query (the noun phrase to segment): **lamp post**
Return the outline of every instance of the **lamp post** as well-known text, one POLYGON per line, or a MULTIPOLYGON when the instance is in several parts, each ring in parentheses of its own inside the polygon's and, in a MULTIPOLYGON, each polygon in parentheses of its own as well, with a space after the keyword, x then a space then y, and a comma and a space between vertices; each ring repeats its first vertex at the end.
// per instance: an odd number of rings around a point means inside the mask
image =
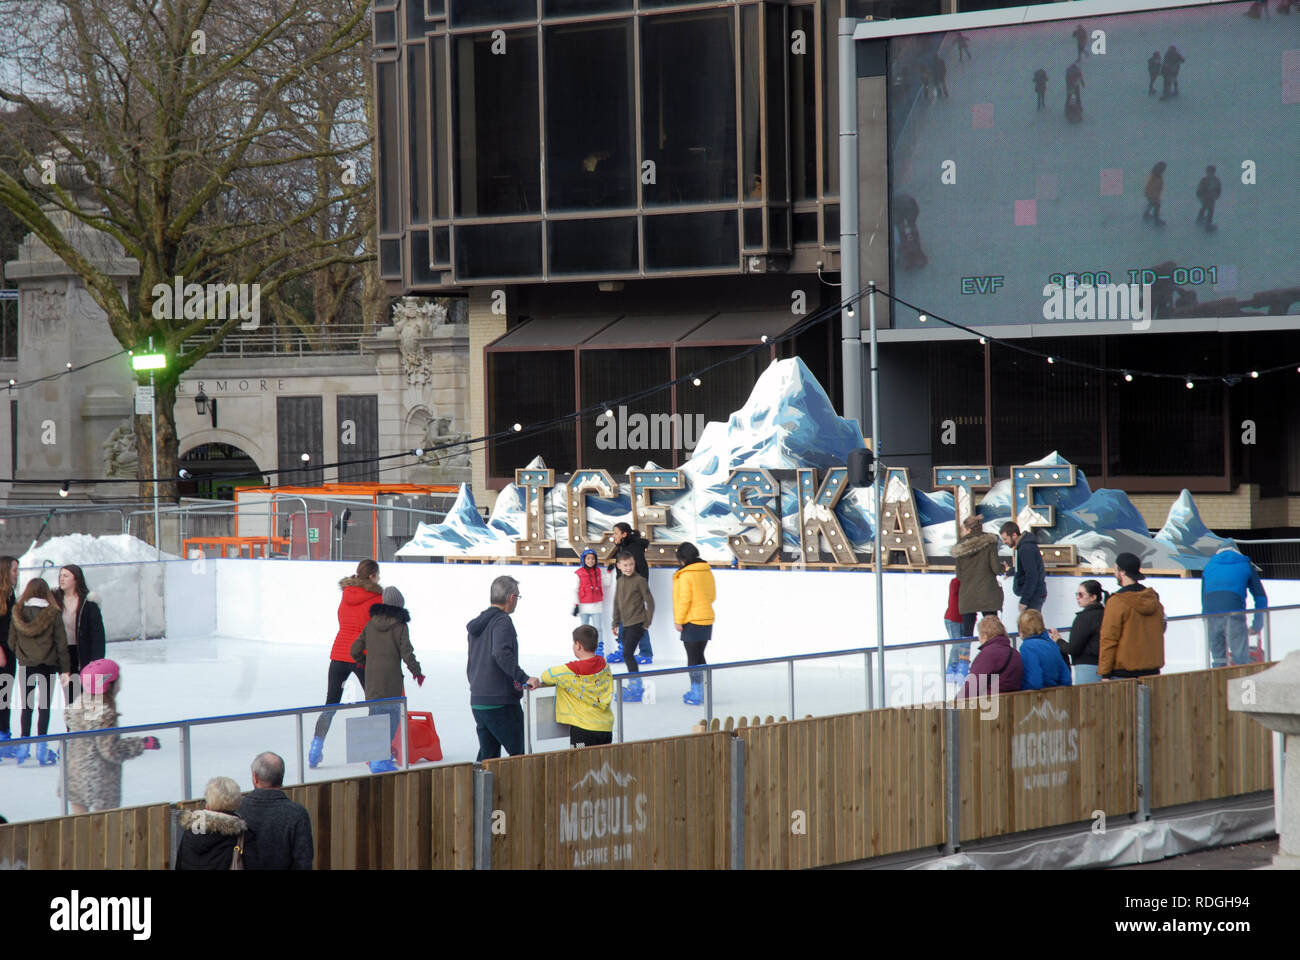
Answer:
POLYGON ((161 560, 159 517, 158 471, 155 375, 154 370, 166 368, 166 354, 153 352, 153 337, 149 336, 149 353, 131 356, 133 369, 137 371, 148 370, 150 377, 150 402, 153 496, 153 521, 156 555, 157 560, 161 560))

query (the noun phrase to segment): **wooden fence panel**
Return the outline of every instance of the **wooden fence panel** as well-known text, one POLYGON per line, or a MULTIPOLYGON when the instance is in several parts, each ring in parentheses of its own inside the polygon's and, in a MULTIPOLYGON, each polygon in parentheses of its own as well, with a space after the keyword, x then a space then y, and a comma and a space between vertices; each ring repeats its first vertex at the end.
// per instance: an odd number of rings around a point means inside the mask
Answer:
POLYGON ((891 709, 742 728, 735 732, 745 743, 745 839, 746 867, 783 869, 816 867, 942 844, 944 780, 943 711, 891 709))
POLYGON ((1272 789, 1272 738, 1270 732, 1247 714, 1228 710, 1228 680, 1265 670, 1271 664, 1251 664, 1242 666, 1156 676, 1140 681, 1151 690, 1152 808, 1157 808, 1272 789))
POLYGON ((959 709, 960 839, 964 841, 1089 820, 1097 809, 1109 816, 1136 811, 1136 682, 1116 681, 1002 695, 977 701, 984 709, 959 709))
POLYGON ((487 761, 494 780, 491 855, 492 869, 725 869, 728 860, 730 736, 722 732, 487 761))

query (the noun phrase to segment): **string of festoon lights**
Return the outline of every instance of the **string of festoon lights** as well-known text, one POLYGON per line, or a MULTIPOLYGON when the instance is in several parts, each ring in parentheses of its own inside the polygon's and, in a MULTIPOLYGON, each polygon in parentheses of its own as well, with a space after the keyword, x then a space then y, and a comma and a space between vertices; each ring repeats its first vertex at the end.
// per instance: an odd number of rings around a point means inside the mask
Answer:
MULTIPOLYGON (((686 374, 637 391, 534 422, 516 422, 503 429, 469 439, 363 458, 315 464, 308 453, 301 453, 302 467, 282 467, 273 469, 204 474, 205 481, 263 478, 268 485, 273 477, 312 473, 341 467, 366 466, 403 460, 378 469, 376 473, 404 469, 439 451, 452 450, 458 453, 478 452, 499 440, 525 438, 573 421, 600 414, 613 418, 615 406, 631 404, 683 384, 700 388, 707 373, 794 338, 844 311, 850 315, 873 293, 916 314, 919 323, 934 323, 964 332, 983 345, 992 345, 1012 350, 1052 365, 1069 366, 1133 382, 1135 378, 1182 381, 1189 391, 1198 383, 1221 383, 1227 386, 1285 371, 1300 373, 1300 360, 1264 368, 1226 374, 1173 373, 1103 365, 1066 358, 1035 349, 1018 340, 996 337, 918 306, 878 286, 867 286, 837 303, 821 309, 776 336, 762 335, 759 341, 735 353, 686 374)), ((176 477, 116 478, 69 478, 62 482, 59 495, 67 497, 72 487, 147 483, 175 485, 196 479, 188 470, 181 469, 176 477)), ((11 392, 77 372, 135 351, 122 351, 39 378, 21 382, 9 380, 11 392)), ((49 480, 0 478, 0 482, 19 484, 49 484, 49 480)))

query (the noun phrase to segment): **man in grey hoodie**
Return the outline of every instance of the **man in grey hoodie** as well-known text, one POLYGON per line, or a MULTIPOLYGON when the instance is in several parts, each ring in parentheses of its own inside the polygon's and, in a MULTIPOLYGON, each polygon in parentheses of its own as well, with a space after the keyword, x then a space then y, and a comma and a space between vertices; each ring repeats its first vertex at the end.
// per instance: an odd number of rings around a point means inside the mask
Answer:
POLYGON ((502 746, 512 756, 524 753, 524 728, 521 701, 523 685, 535 690, 540 684, 538 678, 529 676, 518 664, 518 638, 510 616, 516 608, 520 598, 518 581, 508 576, 500 576, 493 581, 490 592, 490 606, 467 624, 468 640, 467 674, 471 691, 471 706, 475 719, 480 746, 477 760, 499 758, 502 746))

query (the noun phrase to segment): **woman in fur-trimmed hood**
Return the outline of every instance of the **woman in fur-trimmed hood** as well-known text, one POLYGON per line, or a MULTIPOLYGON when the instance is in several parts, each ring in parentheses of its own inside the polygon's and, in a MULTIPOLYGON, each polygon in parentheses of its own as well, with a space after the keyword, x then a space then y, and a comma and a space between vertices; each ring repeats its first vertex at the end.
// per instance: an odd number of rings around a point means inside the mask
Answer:
MULTIPOLYGON (((66 682, 70 669, 70 658, 62 614, 52 595, 47 583, 40 577, 29 582, 13 609, 9 631, 9 645, 23 671, 18 695, 21 699, 20 730, 22 738, 30 737, 35 708, 41 708, 37 721, 37 736, 47 735, 56 673, 66 682)), ((50 750, 47 742, 36 745, 40 765, 50 765, 57 761, 57 752, 50 750)), ((21 765, 30 755, 30 745, 15 748, 14 755, 21 765)))
POLYGON ((178 818, 182 834, 174 862, 174 869, 207 870, 231 870, 237 848, 242 858, 249 832, 248 823, 236 815, 243 797, 237 783, 228 777, 217 777, 209 781, 205 790, 206 809, 182 812, 178 818))
POLYGON ((982 532, 982 519, 977 513, 963 520, 963 535, 953 547, 952 554, 956 562, 955 576, 960 582, 958 597, 958 610, 963 618, 963 636, 973 636, 976 614, 996 615, 1002 610, 1004 599, 1002 587, 997 578, 1004 570, 998 555, 999 539, 995 534, 982 532))
MULTIPOLYGON (((338 610, 339 627, 331 651, 325 704, 341 703, 344 684, 350 674, 354 674, 364 689, 365 683, 365 668, 354 660, 350 652, 352 644, 369 621, 370 608, 381 601, 382 589, 379 584, 379 565, 374 559, 365 559, 358 564, 355 576, 344 578, 338 582, 342 593, 338 610)), ((309 766, 313 768, 318 766, 323 756, 323 744, 332 723, 335 711, 325 711, 318 718, 308 756, 309 766)))

